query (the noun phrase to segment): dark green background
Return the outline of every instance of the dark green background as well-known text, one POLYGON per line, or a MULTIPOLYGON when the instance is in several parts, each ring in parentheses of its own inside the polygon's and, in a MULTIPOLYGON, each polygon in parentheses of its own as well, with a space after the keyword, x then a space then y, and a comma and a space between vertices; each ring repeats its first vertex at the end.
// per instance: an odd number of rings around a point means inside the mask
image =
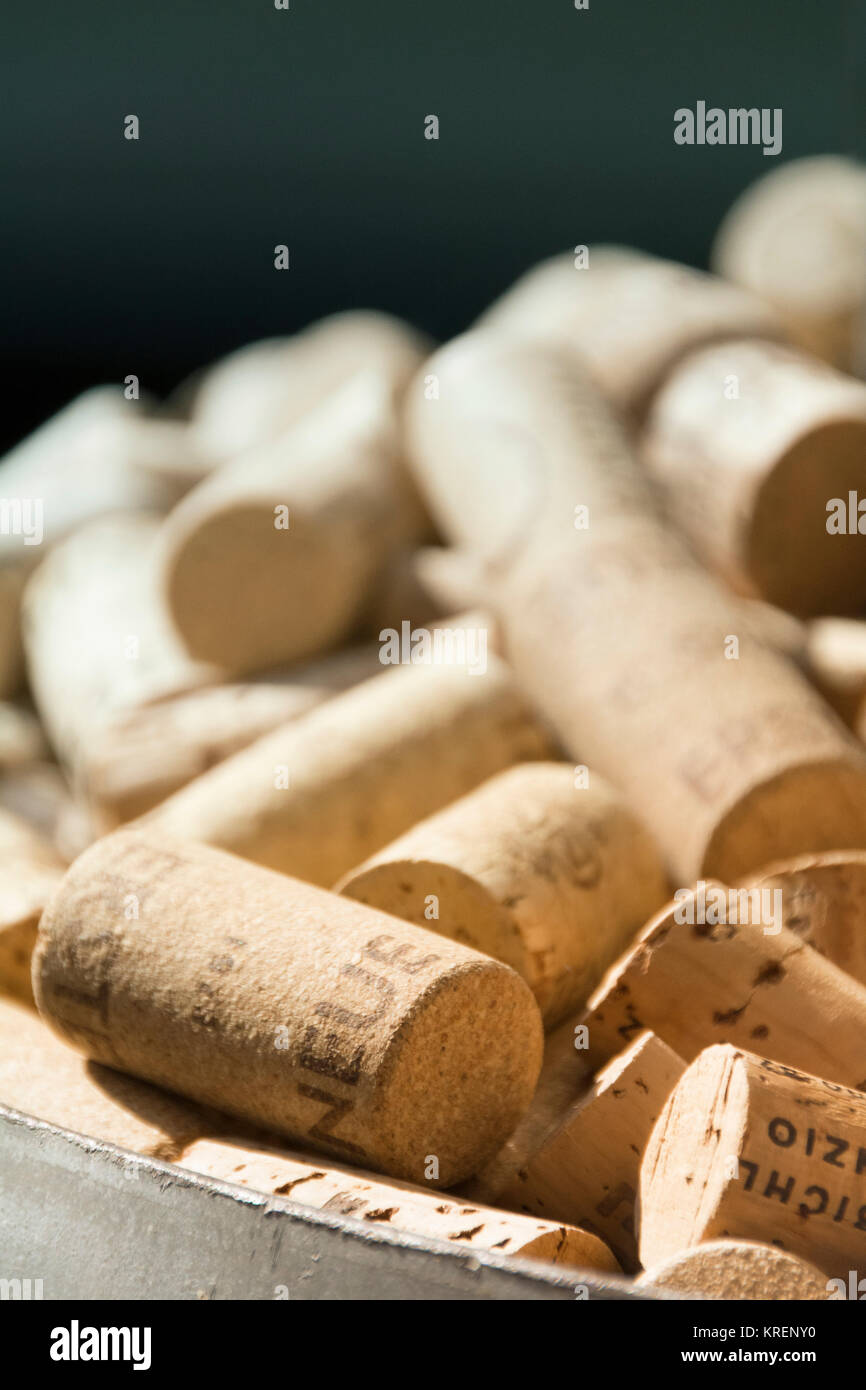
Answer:
POLYGON ((413 318, 440 336, 458 330, 531 261, 561 248, 598 239, 624 240, 700 265, 725 206, 744 185, 777 163, 754 148, 676 147, 672 112, 683 104, 784 108, 784 159, 827 150, 866 151, 866 5, 806 0, 590 0, 590 11, 576 12, 572 0, 292 0, 289 12, 275 11, 271 0, 162 0, 140 3, 37 3, 4 22, 2 155, 4 443, 82 386, 136 372, 145 386, 164 390, 195 365, 255 336, 291 329, 320 314, 349 305, 378 305, 413 318), (272 248, 283 241, 291 248, 292 270, 275 273, 272 248), (126 113, 141 117, 140 142, 122 138, 126 113), (440 141, 423 139, 424 115, 440 117, 440 141))

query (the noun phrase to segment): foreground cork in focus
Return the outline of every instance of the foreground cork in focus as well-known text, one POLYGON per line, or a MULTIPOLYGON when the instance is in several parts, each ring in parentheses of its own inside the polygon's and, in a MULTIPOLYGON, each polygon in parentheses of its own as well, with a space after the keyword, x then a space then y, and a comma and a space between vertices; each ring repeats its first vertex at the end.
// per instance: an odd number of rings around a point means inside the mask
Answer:
POLYGON ((589 1002, 582 1021, 588 1032, 588 1054, 598 1064, 628 1043, 643 1029, 651 1028, 688 1062, 704 1048, 715 1043, 733 1043, 749 1049, 756 1048, 783 1063, 857 1088, 866 1083, 866 989, 782 925, 782 906, 771 898, 761 894, 734 891, 709 882, 683 897, 649 922, 630 951, 612 967, 589 1002))
POLYGON ((600 777, 578 786, 571 765, 535 762, 509 769, 415 827, 344 878, 336 888, 345 895, 458 940, 514 967, 532 989, 548 1027, 583 1004, 606 966, 667 895, 666 875, 650 836, 600 777))
POLYGON ((866 1254, 866 1211, 862 1176, 866 1163, 866 1095, 723 1044, 708 1049, 689 1067, 670 1097, 654 1129, 643 1160, 640 1189, 640 1252, 643 1265, 649 1270, 683 1250, 715 1238, 728 1237, 770 1242, 816 1265, 833 1277, 846 1277, 849 1270, 863 1265, 866 1254))
POLYGON ((761 297, 780 316, 794 343, 842 369, 866 372, 866 334, 863 330, 863 316, 866 311, 866 167, 832 155, 790 161, 757 181, 735 203, 722 223, 712 252, 714 269, 761 297))
POLYGON ((450 1184, 468 1176, 501 1145, 529 1104, 541 1062, 542 1032, 538 1009, 525 983, 509 968, 444 939, 298 881, 292 881, 203 846, 185 846, 130 830, 105 838, 77 859, 43 917, 33 971, 37 1005, 52 1027, 87 1056, 274 1130, 315 1149, 405 1178, 450 1184))
POLYGON ((617 784, 656 838, 681 883, 709 874, 734 881, 770 860, 810 851, 866 846, 866 755, 791 663, 755 637, 752 616, 708 574, 661 516, 649 483, 604 401, 559 352, 513 349, 479 333, 449 346, 426 364, 439 378, 440 398, 427 401, 419 381, 409 391, 407 417, 413 467, 432 509, 451 539, 485 560, 506 652, 529 695, 552 724, 567 752, 617 784))
POLYGON ((485 671, 474 673, 465 667, 403 667, 391 669, 334 698, 304 717, 267 735, 189 784, 151 813, 146 822, 168 836, 210 843, 266 866, 326 887, 419 821, 510 764, 549 755, 551 745, 502 662, 490 656, 485 671))
POLYGON ((201 1140, 191 1145, 175 1162, 194 1172, 276 1195, 285 1196, 301 1204, 371 1224, 374 1228, 378 1225, 498 1254, 617 1273, 619 1266, 603 1242, 590 1233, 568 1225, 529 1218, 453 1200, 407 1184, 378 1182, 373 1175, 349 1168, 321 1167, 301 1158, 272 1149, 247 1147, 236 1143, 201 1140))
POLYGON ((830 1297, 827 1276, 815 1266, 771 1245, 750 1241, 719 1240, 709 1242, 675 1255, 641 1275, 637 1282, 639 1286, 666 1289, 679 1295, 726 1300, 826 1300, 830 1297))
POLYGON ((671 515, 683 527, 704 562, 714 566, 734 588, 801 615, 856 612, 866 603, 866 556, 861 535, 849 528, 849 493, 866 494, 866 386, 799 352, 757 340, 735 340, 691 354, 675 369, 654 402, 642 444, 643 458, 664 493, 671 515), (841 530, 830 504, 834 498, 845 519, 841 530))

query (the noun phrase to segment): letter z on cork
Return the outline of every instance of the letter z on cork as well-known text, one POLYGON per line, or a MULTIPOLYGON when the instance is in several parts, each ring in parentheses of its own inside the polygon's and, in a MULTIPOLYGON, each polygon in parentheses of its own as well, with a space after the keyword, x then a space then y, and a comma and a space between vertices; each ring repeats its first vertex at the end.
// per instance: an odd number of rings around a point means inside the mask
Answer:
POLYGON ((347 900, 200 845, 180 845, 135 831, 121 831, 98 842, 75 862, 43 917, 34 964, 34 988, 41 1014, 64 1039, 92 1058, 283 1134, 303 1145, 397 1177, 449 1186, 476 1171, 510 1135, 530 1101, 541 1064, 543 1027, 530 989, 512 969, 453 942, 347 900))

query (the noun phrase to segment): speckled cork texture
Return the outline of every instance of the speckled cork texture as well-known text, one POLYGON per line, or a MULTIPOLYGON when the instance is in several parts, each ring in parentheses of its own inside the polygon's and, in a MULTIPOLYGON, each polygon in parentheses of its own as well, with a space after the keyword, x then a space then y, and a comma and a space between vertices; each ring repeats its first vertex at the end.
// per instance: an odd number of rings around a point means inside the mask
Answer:
POLYGON ((673 1091, 651 1135, 642 1164, 639 1203, 640 1256, 649 1270, 685 1249, 721 1237, 769 1242, 815 1264, 830 1277, 845 1279, 863 1263, 866 1224, 862 1172, 866 1156, 866 1095, 724 1044, 706 1049, 685 1073, 673 1091))
POLYGON ((172 796, 147 817, 147 824, 168 836, 206 842, 266 866, 327 887, 414 824, 512 763, 550 755, 550 739, 519 693, 511 673, 496 657, 488 656, 486 671, 474 673, 462 667, 403 666, 391 668, 250 745, 172 796))
POLYGON ((641 933, 632 949, 609 971, 590 1000, 582 1021, 587 1029, 589 1054, 598 1064, 649 1027, 688 1062, 711 1044, 730 1043, 749 1049, 760 1048, 781 1062, 855 1088, 866 1085, 866 989, 782 925, 782 919, 761 921, 756 899, 743 900, 719 884, 707 883, 701 895, 691 894, 659 913, 641 933))
POLYGON ((197 1140, 176 1161, 183 1167, 208 1176, 277 1195, 375 1227, 382 1225, 478 1250, 565 1265, 618 1273, 618 1263, 600 1239, 571 1225, 534 1219, 454 1200, 402 1183, 377 1181, 373 1175, 349 1168, 319 1166, 292 1154, 233 1143, 197 1140))
POLYGON ((589 776, 589 785, 578 784, 573 766, 538 761, 507 770, 415 827, 341 880, 337 887, 344 895, 421 925, 504 961, 519 972, 533 991, 548 1027, 583 1004, 605 968, 668 894, 666 874, 651 837, 602 779, 589 776))
POLYGON ((106 837, 77 860, 43 918, 33 971, 37 1007, 59 1034, 89 1057, 269 1128, 314 1149, 406 1179, 449 1185, 471 1174, 501 1145, 529 1104, 542 1059, 542 1030, 538 1009, 525 983, 508 967, 396 919, 202 846, 175 845, 160 836, 128 830, 106 837))
POLYGON ((712 1241, 674 1256, 640 1276, 637 1285, 668 1290, 681 1296, 742 1301, 755 1300, 825 1300, 831 1297, 827 1276, 815 1266, 771 1245, 754 1241, 712 1241))

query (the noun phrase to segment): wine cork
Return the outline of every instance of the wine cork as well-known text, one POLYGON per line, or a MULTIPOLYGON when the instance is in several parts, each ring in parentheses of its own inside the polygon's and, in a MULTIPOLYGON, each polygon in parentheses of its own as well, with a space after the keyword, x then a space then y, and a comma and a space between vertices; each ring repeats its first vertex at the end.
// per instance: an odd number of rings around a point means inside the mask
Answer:
POLYGON ((118 711, 101 725, 99 733, 87 742, 84 777, 88 800, 103 832, 140 816, 216 764, 274 729, 303 715, 339 691, 381 671, 378 649, 371 644, 354 647, 253 680, 205 687, 118 711))
POLYGON ((24 633, 30 682, 38 710, 57 755, 76 783, 86 787, 88 762, 102 729, 118 711, 213 681, 220 673, 214 668, 192 662, 171 627, 160 598, 156 568, 159 519, 150 515, 120 513, 91 522, 57 546, 39 567, 27 587, 23 605, 24 633))
POLYGON ((803 354, 776 344, 738 339, 692 353, 674 370, 653 403, 643 441, 643 459, 664 494, 671 515, 686 532, 700 556, 738 590, 804 616, 858 611, 866 601, 866 556, 855 520, 853 534, 849 524, 849 497, 866 489, 866 386, 803 354), (840 507, 844 512, 844 526, 837 520, 840 507))
POLYGON ((676 1294, 695 1297, 741 1301, 826 1300, 831 1298, 826 1275, 814 1265, 772 1245, 751 1241, 718 1240, 678 1253, 638 1277, 637 1285, 670 1290, 676 1294))
POLYGON ((426 532, 426 519, 402 465, 395 415, 394 383, 386 374, 369 369, 358 374, 287 431, 222 468, 185 496, 167 520, 163 541, 163 582, 171 617, 192 657, 239 673, 258 670, 315 655, 346 639, 360 619, 389 560, 426 532))
POLYGON ((180 1166, 209 1177, 249 1187, 259 1191, 290 1198, 295 1202, 376 1226, 386 1224, 388 1228, 496 1254, 618 1273, 618 1263, 601 1240, 589 1233, 565 1224, 538 1220, 452 1200, 404 1183, 384 1182, 361 1170, 334 1166, 322 1167, 283 1151, 199 1139, 177 1161, 180 1166))
POLYGON ((816 1265, 831 1277, 844 1277, 863 1263, 866 1225, 862 1172, 866 1157, 866 1096, 854 1091, 727 1045, 708 1048, 686 1071, 667 1102, 647 1145, 640 1176, 640 1255, 648 1270, 683 1250, 720 1237, 770 1242, 816 1265))
POLYGON ((484 559, 507 654, 527 693, 552 724, 567 753, 611 780, 648 825, 681 883, 712 875, 732 882, 771 860, 809 851, 866 847, 866 762, 863 751, 794 666, 755 637, 750 615, 707 574, 658 513, 650 487, 604 402, 557 353, 510 349, 478 334, 436 355, 441 397, 431 402, 414 386, 408 397, 407 422, 414 472, 447 536, 484 559))
POLYGON ((806 668, 810 677, 825 698, 863 741, 866 736, 866 622, 858 618, 822 617, 808 623, 805 656, 806 668))
POLYGON ((504 771, 402 835, 340 881, 337 892, 461 942, 508 964, 525 978, 549 1027, 582 1005, 610 962, 668 894, 666 876, 652 838, 601 778, 577 779, 572 765, 535 762, 504 771))
POLYGON ((685 1063, 652 1033, 646 1033, 599 1074, 589 1094, 574 1104, 497 1199, 501 1205, 553 1220, 566 1220, 594 1233, 608 1244, 626 1272, 639 1269, 634 1214, 644 1147, 668 1097, 685 1069, 685 1063))
POLYGON ((612 967, 589 1002, 583 1021, 588 1031, 589 1052, 595 1061, 627 1044, 641 1029, 651 1028, 688 1062, 710 1044, 727 1043, 760 1050, 778 1061, 855 1088, 866 1083, 866 989, 782 925, 781 895, 766 890, 730 889, 713 882, 699 884, 697 891, 680 893, 679 900, 660 913, 643 930, 631 951, 612 967))
POLYGON ((35 1118, 124 1149, 163 1160, 172 1160, 197 1138, 224 1129, 219 1116, 124 1074, 88 1061, 59 1041, 35 1012, 12 1000, 0 998, 0 1103, 35 1118))
POLYGON ((862 316, 866 310, 866 167, 849 160, 830 155, 791 161, 755 182, 734 204, 721 224, 712 253, 714 269, 764 299, 782 319, 792 340, 807 351, 843 369, 852 371, 857 365, 862 316))
POLYGON ((742 335, 778 337, 782 329, 774 313, 762 300, 715 276, 627 248, 612 246, 585 247, 585 259, 569 254, 554 257, 533 268, 484 314, 480 325, 519 342, 559 343, 587 369, 612 404, 635 422, 641 420, 652 397, 674 364, 689 351, 709 342, 742 335))
POLYGON ((862 985, 866 986, 866 853, 853 851, 806 855, 768 866, 759 876, 745 881, 743 886, 780 895, 782 921, 786 929, 805 941, 862 985))
POLYGON ((461 1190, 462 1194, 479 1202, 496 1203, 499 1194, 507 1189, 575 1101, 589 1093, 594 1077, 577 1016, 573 1016, 546 1035, 541 1072, 529 1107, 504 1145, 461 1190))
POLYGON ((398 394, 431 346, 426 336, 388 314, 362 310, 339 313, 316 322, 294 336, 250 343, 215 363, 196 381, 189 408, 193 436, 202 454, 220 465, 282 434, 362 368, 372 366, 386 373, 398 394))
POLYGON ((41 913, 63 877, 65 865, 52 844, 23 820, 6 810, 0 810, 0 990, 31 1002, 30 963, 41 913))
POLYGON ((284 1135, 305 1146, 401 1177, 449 1185, 469 1175, 500 1146, 529 1104, 541 1063, 542 1029, 535 1001, 515 972, 470 950, 355 903, 198 845, 179 845, 166 838, 124 829, 96 843, 75 862, 41 920, 32 978, 38 1007, 55 1031, 90 1057, 284 1135))
MULTIPOLYGON (((117 510, 166 509, 173 497, 163 482, 138 466, 142 458, 152 456, 153 444, 147 403, 126 401, 120 388, 102 387, 85 392, 24 440, 2 459, 4 525, 0 534, 0 698, 16 693, 24 671, 19 616, 21 597, 28 576, 50 546, 96 516, 117 510)), ((162 451, 167 441, 161 436, 158 448, 162 451)))
POLYGON ((337 696, 300 719, 265 736, 184 787, 149 814, 146 822, 171 837, 207 842, 264 865, 326 887, 416 823, 512 763, 550 755, 549 741, 516 689, 508 669, 494 657, 488 657, 486 672, 475 674, 463 667, 397 666, 337 696))

